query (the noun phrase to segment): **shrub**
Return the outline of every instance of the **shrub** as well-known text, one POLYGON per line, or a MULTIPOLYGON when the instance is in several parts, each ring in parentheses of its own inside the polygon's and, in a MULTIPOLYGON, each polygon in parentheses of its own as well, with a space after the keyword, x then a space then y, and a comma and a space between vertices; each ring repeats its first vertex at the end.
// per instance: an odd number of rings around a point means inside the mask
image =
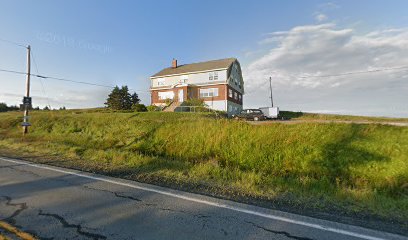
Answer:
POLYGON ((132 106, 132 110, 136 111, 137 112, 146 112, 147 110, 146 106, 143 104, 135 104, 133 105, 132 106))
POLYGON ((207 106, 204 101, 203 99, 193 98, 191 99, 189 99, 185 101, 180 105, 185 106, 194 106, 207 107, 207 106))
POLYGON ((152 112, 156 111, 160 111, 160 107, 154 105, 151 105, 146 107, 147 109, 147 111, 152 112))
POLYGON ((168 106, 174 101, 172 99, 168 98, 164 100, 166 101, 165 102, 166 106, 168 106))

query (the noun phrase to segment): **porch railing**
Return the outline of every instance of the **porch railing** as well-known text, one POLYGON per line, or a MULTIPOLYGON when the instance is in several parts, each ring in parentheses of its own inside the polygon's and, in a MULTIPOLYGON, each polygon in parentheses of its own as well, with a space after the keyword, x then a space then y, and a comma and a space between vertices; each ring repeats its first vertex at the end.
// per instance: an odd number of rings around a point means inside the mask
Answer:
POLYGON ((216 112, 216 111, 210 108, 201 106, 179 106, 174 109, 174 112, 216 112))

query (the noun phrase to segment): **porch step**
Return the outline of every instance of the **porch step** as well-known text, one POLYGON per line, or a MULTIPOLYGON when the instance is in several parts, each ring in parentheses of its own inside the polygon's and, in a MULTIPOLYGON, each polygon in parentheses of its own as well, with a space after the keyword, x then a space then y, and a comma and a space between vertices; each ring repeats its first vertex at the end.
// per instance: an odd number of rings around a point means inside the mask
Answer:
POLYGON ((180 106, 181 103, 179 102, 172 102, 169 106, 165 107, 162 111, 167 112, 174 112, 175 109, 180 106))

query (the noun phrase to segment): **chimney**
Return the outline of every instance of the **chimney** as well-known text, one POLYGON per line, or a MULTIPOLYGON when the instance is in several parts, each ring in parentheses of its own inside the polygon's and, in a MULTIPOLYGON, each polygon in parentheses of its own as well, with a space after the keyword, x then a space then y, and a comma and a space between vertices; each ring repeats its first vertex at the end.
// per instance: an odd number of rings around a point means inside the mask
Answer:
POLYGON ((173 58, 172 63, 172 68, 177 68, 177 60, 173 58))

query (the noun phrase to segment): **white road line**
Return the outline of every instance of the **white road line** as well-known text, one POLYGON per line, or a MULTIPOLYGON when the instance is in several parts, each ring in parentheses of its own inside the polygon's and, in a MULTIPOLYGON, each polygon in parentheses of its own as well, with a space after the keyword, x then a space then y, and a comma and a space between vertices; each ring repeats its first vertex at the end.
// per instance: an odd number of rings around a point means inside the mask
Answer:
POLYGON ((199 203, 207 205, 231 210, 252 215, 280 221, 312 228, 335 233, 363 239, 372 240, 386 240, 383 238, 381 238, 358 233, 354 232, 326 226, 292 219, 284 217, 277 216, 256 211, 246 209, 229 205, 200 199, 192 197, 185 196, 178 194, 156 189, 134 185, 135 184, 126 183, 112 180, 101 177, 91 176, 84 174, 64 170, 42 165, 32 163, 28 163, 9 159, 2 158, 0 157, 1 160, 5 161, 33 167, 62 173, 76 176, 100 181, 132 188, 156 193, 193 202, 199 203))

